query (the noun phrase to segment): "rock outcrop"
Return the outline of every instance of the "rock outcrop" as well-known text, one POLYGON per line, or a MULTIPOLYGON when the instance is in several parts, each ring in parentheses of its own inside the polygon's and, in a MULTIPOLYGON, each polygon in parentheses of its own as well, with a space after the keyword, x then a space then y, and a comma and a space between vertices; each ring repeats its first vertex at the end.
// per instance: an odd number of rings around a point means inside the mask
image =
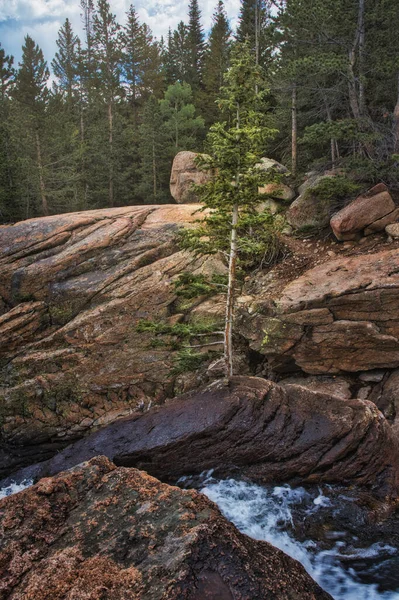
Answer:
POLYGON ((168 486, 137 470, 117 468, 104 457, 97 457, 91 461, 51 479, 43 479, 36 486, 0 501, 0 598, 51 600, 70 598, 129 600, 231 600, 245 598, 292 600, 299 597, 305 600, 327 600, 331 597, 314 582, 300 564, 265 542, 252 540, 239 532, 223 518, 216 506, 201 494, 168 486))
POLYGON ((356 199, 334 215, 330 222, 331 227, 338 240, 352 240, 362 234, 369 235, 384 230, 386 226, 397 221, 399 217, 399 209, 395 205, 387 187, 381 183, 356 199))
POLYGON ((220 381, 202 389, 182 396, 143 415, 118 421, 67 448, 49 461, 23 470, 11 478, 15 481, 52 475, 89 459, 101 452, 119 465, 138 468, 169 482, 175 482, 179 477, 214 469, 216 476, 225 477, 238 474, 258 483, 289 482, 296 484, 320 482, 358 485, 371 490, 377 497, 388 498, 397 495, 399 480, 399 449, 391 427, 373 403, 359 400, 349 400, 314 392, 297 385, 280 386, 264 379, 247 377, 236 377, 227 385, 220 381))
POLYGON ((378 253, 338 258, 311 269, 287 285, 282 291, 278 298, 262 300, 261 293, 249 307, 243 310, 238 326, 241 334, 249 340, 251 348, 266 356, 271 367, 280 372, 301 369, 308 374, 333 374, 371 370, 378 368, 399 368, 399 253, 397 249, 378 253))
POLYGON ((194 213, 198 206, 163 205, 115 208, 39 218, 0 228, 0 449, 14 447, 15 466, 45 459, 87 431, 173 395, 173 378, 171 374, 176 354, 166 345, 151 346, 153 335, 137 331, 137 323, 143 319, 166 321, 187 318, 188 307, 180 307, 173 282, 181 272, 224 272, 224 266, 216 259, 196 259, 178 249, 175 239, 176 230, 198 218, 194 213))
POLYGON ((201 185, 209 181, 210 177, 209 172, 200 170, 195 163, 195 159, 198 154, 190 151, 181 151, 175 157, 172 166, 170 181, 170 191, 172 196, 178 204, 190 203, 194 203, 198 202, 198 197, 192 189, 193 185, 201 185))

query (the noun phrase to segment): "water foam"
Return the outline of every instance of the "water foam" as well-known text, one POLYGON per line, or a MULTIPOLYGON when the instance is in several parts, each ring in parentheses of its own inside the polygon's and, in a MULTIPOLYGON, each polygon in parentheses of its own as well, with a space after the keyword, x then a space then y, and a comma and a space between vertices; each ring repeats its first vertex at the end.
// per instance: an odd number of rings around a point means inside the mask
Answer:
MULTIPOLYGON (((352 547, 349 553, 347 543, 338 540, 330 550, 319 550, 316 542, 312 540, 298 542, 288 531, 293 522, 292 508, 299 504, 306 504, 306 511, 309 516, 321 507, 331 505, 331 500, 320 491, 318 497, 313 497, 303 488, 292 488, 287 485, 268 488, 233 480, 215 481, 210 480, 201 491, 217 504, 225 516, 241 531, 254 539, 267 541, 300 562, 318 584, 331 594, 335 600, 399 600, 399 575, 398 579, 398 590, 394 592, 379 592, 377 585, 361 583, 352 569, 345 570, 340 563, 340 557, 369 558, 396 555, 399 549, 383 544, 374 544, 366 549, 352 547)), ((336 532, 338 539, 341 532, 336 532)))
POLYGON ((33 480, 25 480, 18 484, 16 483, 12 483, 8 486, 3 488, 0 488, 0 499, 5 497, 10 496, 24 490, 25 489, 33 484, 33 480))

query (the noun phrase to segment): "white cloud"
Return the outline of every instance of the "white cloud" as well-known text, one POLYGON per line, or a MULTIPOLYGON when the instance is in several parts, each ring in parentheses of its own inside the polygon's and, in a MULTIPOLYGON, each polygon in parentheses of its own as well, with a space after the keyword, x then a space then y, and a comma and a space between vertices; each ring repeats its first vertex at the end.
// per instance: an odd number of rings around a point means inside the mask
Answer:
MULTIPOLYGON (((70 19, 74 29, 78 34, 82 34, 81 12, 79 0, 0 0, 0 42, 7 52, 12 54, 16 57, 16 61, 20 60, 24 36, 28 34, 42 47, 46 59, 50 63, 55 53, 57 32, 66 18, 70 19)), ((173 30, 181 19, 187 22, 188 0, 133 0, 135 6, 140 20, 148 24, 155 36, 159 39, 162 35, 166 37, 169 27, 173 30)), ((205 30, 209 29, 217 0, 203 0, 199 2, 202 15, 202 20, 205 30)), ((132 1, 128 0, 110 0, 111 10, 116 14, 118 22, 123 23, 125 19, 125 15, 132 1)), ((235 26, 241 0, 225 0, 225 7, 232 26, 235 26)))

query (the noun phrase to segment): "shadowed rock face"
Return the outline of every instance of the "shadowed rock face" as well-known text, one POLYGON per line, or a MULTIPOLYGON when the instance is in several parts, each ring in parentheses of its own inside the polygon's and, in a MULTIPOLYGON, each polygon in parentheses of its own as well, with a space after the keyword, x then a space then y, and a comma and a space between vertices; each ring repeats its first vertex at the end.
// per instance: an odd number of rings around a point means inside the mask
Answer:
POLYGON ((343 372, 354 372, 382 368, 395 368, 399 366, 399 254, 396 250, 337 259, 312 269, 286 286, 279 298, 262 303, 261 294, 256 300, 256 304, 248 311, 243 311, 238 327, 241 334, 249 340, 251 347, 266 356, 274 369, 282 371, 300 367, 304 372, 312 374, 331 374, 343 372))
POLYGON ((216 506, 201 494, 168 486, 137 470, 117 468, 103 456, 53 478, 41 480, 36 486, 0 501, 0 599, 59 600, 66 598, 98 600, 106 598, 117 600, 240 600, 244 599, 325 600, 331 598, 307 574, 301 565, 267 543, 253 540, 240 533, 223 518, 216 506))
POLYGON ((300 386, 288 385, 283 388, 269 381, 248 377, 236 377, 227 385, 219 381, 199 391, 184 395, 143 415, 119 421, 72 445, 49 461, 23 470, 12 477, 13 481, 52 475, 102 453, 119 465, 140 468, 165 481, 176 481, 180 476, 214 469, 217 476, 224 477, 238 474, 260 483, 279 482, 356 484, 368 488, 378 497, 388 497, 397 495, 399 478, 399 449, 390 426, 373 403, 359 400, 348 400, 313 392, 300 386))
POLYGON ((170 375, 174 354, 167 348, 150 346, 151 334, 137 333, 139 319, 158 319, 167 321, 175 309, 176 296, 173 281, 183 271, 204 272, 208 269, 222 272, 223 267, 216 259, 196 259, 178 250, 175 240, 175 230, 197 219, 196 206, 163 205, 127 207, 67 214, 26 221, 0 229, 0 462, 3 467, 7 457, 1 455, 1 448, 14 447, 15 467, 47 458, 70 441, 79 438, 89 429, 101 426, 149 404, 159 402, 172 393, 173 379, 170 375))

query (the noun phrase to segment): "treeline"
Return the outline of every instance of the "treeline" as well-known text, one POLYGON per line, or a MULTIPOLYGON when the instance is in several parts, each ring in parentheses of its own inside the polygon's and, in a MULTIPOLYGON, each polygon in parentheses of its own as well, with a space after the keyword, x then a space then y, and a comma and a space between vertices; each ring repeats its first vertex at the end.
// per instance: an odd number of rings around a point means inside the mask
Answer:
POLYGON ((168 185, 172 159, 180 149, 202 150, 208 127, 221 118, 216 102, 234 41, 249 41, 254 61, 262 67, 266 88, 263 109, 269 127, 280 131, 264 151, 290 166, 294 177, 311 168, 346 167, 358 176, 397 185, 399 154, 399 12, 396 0, 242 0, 237 30, 232 32, 221 0, 216 5, 209 35, 205 36, 197 0, 189 0, 187 23, 182 21, 165 39, 156 40, 146 24, 140 23, 133 5, 120 25, 106 0, 81 0, 84 39, 80 40, 67 19, 58 34, 56 55, 51 63, 52 76, 39 46, 26 35, 21 62, 16 68, 13 58, 0 49, 0 220, 4 222, 39 215, 101 207, 171 201, 168 185))

